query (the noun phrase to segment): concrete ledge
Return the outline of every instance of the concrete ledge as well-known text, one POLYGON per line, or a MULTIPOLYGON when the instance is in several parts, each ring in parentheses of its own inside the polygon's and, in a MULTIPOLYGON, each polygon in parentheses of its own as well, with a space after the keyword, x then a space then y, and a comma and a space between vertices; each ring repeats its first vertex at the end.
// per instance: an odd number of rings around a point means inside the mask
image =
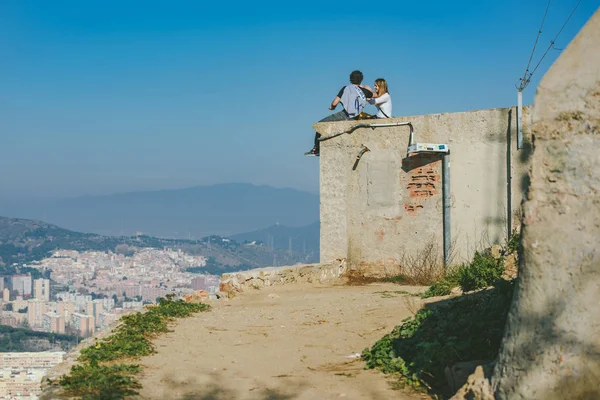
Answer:
POLYGON ((329 264, 301 264, 293 266, 273 267, 268 267, 232 273, 223 274, 221 278, 220 288, 220 292, 227 294, 229 296, 249 290, 275 285, 282 285, 292 283, 321 283, 339 280, 345 273, 347 269, 345 258, 329 264))

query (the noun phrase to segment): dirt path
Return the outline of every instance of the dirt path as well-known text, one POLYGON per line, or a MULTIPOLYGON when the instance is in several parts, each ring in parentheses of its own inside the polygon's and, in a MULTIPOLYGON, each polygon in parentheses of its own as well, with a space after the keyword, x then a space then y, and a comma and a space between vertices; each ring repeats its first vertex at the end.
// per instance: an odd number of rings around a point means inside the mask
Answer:
POLYGON ((418 298, 397 292, 402 291, 416 292, 423 289, 387 284, 373 284, 366 286, 327 286, 293 285, 265 288, 248 292, 232 300, 211 302, 213 310, 179 321, 173 332, 155 340, 158 353, 141 361, 143 367, 141 399, 202 399, 207 400, 254 399, 408 399, 421 398, 391 388, 386 377, 381 373, 364 370, 364 363, 358 359, 349 357, 371 345, 417 308, 418 298))

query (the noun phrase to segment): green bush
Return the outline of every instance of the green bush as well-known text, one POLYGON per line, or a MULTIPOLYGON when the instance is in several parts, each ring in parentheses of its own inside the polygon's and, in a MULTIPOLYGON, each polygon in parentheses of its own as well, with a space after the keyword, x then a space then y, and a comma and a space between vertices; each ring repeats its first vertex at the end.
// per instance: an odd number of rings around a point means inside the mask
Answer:
POLYGON ((520 243, 520 232, 516 230, 514 230, 511 235, 508 241, 507 240, 506 248, 508 252, 513 253, 518 252, 519 247, 520 243))
POLYGON ((154 347, 150 340, 159 334, 169 331, 167 324, 177 318, 187 317, 197 312, 208 310, 210 306, 200 303, 187 303, 181 300, 173 301, 173 295, 167 295, 166 299, 160 298, 157 305, 144 312, 126 315, 121 318, 121 323, 109 337, 97 341, 95 345, 83 349, 78 360, 83 364, 73 366, 69 375, 64 376, 59 382, 71 394, 92 400, 99 399, 121 399, 127 396, 137 394, 136 389, 140 389, 139 382, 132 376, 140 370, 137 365, 125 364, 102 365, 101 363, 125 359, 137 358, 154 353, 154 347))
POLYGON ((386 373, 397 374, 403 382, 414 387, 427 386, 439 392, 445 383, 444 368, 460 361, 480 359, 492 359, 496 357, 501 341, 513 290, 513 283, 499 280, 497 287, 492 290, 469 294, 452 299, 437 307, 420 309, 414 317, 406 319, 380 340, 370 349, 365 349, 362 354, 367 369, 376 368, 386 373))
POLYGON ((122 399, 128 396, 137 394, 136 390, 142 387, 133 375, 139 372, 140 369, 138 365, 119 365, 105 366, 91 363, 81 365, 73 366, 69 375, 62 377, 59 383, 70 393, 81 397, 84 399, 122 399))
POLYGON ((445 296, 450 294, 453 288, 459 286, 458 280, 458 276, 455 272, 455 274, 448 275, 443 279, 437 282, 433 283, 423 295, 422 297, 425 298, 439 296, 445 296))
POLYGON ((122 324, 116 328, 113 334, 106 338, 98 341, 95 345, 82 350, 78 361, 110 361, 125 358, 133 358, 152 354, 154 347, 149 340, 158 334, 168 332, 167 324, 175 318, 187 317, 193 313, 206 310, 209 306, 201 303, 195 304, 172 300, 173 295, 169 295, 167 299, 160 298, 157 306, 151 308, 146 312, 127 315, 121 318, 122 324))
POLYGON ((458 282, 463 292, 479 289, 493 285, 502 275, 504 268, 502 259, 496 260, 490 255, 476 252, 471 263, 462 267, 458 271, 458 282))
POLYGON ((464 264, 449 273, 441 280, 431 285, 422 297, 424 298, 449 295, 454 287, 460 287, 463 292, 466 292, 491 286, 501 277, 504 270, 503 259, 496 260, 490 254, 476 252, 472 261, 468 264, 464 264))

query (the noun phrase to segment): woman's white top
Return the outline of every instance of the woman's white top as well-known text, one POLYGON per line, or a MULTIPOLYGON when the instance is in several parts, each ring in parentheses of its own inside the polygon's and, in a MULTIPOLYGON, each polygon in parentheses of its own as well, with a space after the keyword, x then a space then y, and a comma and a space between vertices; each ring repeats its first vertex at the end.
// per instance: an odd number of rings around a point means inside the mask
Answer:
POLYGON ((392 118, 392 102, 391 97, 388 92, 381 96, 376 98, 370 99, 370 103, 378 106, 377 118, 392 118))

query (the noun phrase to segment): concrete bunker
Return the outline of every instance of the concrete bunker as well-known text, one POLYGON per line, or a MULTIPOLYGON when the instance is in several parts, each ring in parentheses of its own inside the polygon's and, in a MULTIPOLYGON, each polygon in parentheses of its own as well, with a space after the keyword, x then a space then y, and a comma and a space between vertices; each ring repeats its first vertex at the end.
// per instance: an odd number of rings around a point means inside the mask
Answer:
POLYGON ((348 121, 317 123, 313 127, 322 135, 320 165, 321 211, 321 263, 345 259, 350 269, 360 270, 363 274, 376 276, 409 272, 409 261, 426 255, 440 265, 469 259, 475 250, 506 241, 518 219, 518 210, 526 185, 526 176, 530 139, 528 134, 529 108, 524 107, 525 149, 516 151, 516 109, 496 109, 455 113, 436 114, 366 121, 348 121), (452 183, 444 198, 444 171, 449 175, 450 163, 447 148, 452 149, 452 177, 445 182, 452 183))

